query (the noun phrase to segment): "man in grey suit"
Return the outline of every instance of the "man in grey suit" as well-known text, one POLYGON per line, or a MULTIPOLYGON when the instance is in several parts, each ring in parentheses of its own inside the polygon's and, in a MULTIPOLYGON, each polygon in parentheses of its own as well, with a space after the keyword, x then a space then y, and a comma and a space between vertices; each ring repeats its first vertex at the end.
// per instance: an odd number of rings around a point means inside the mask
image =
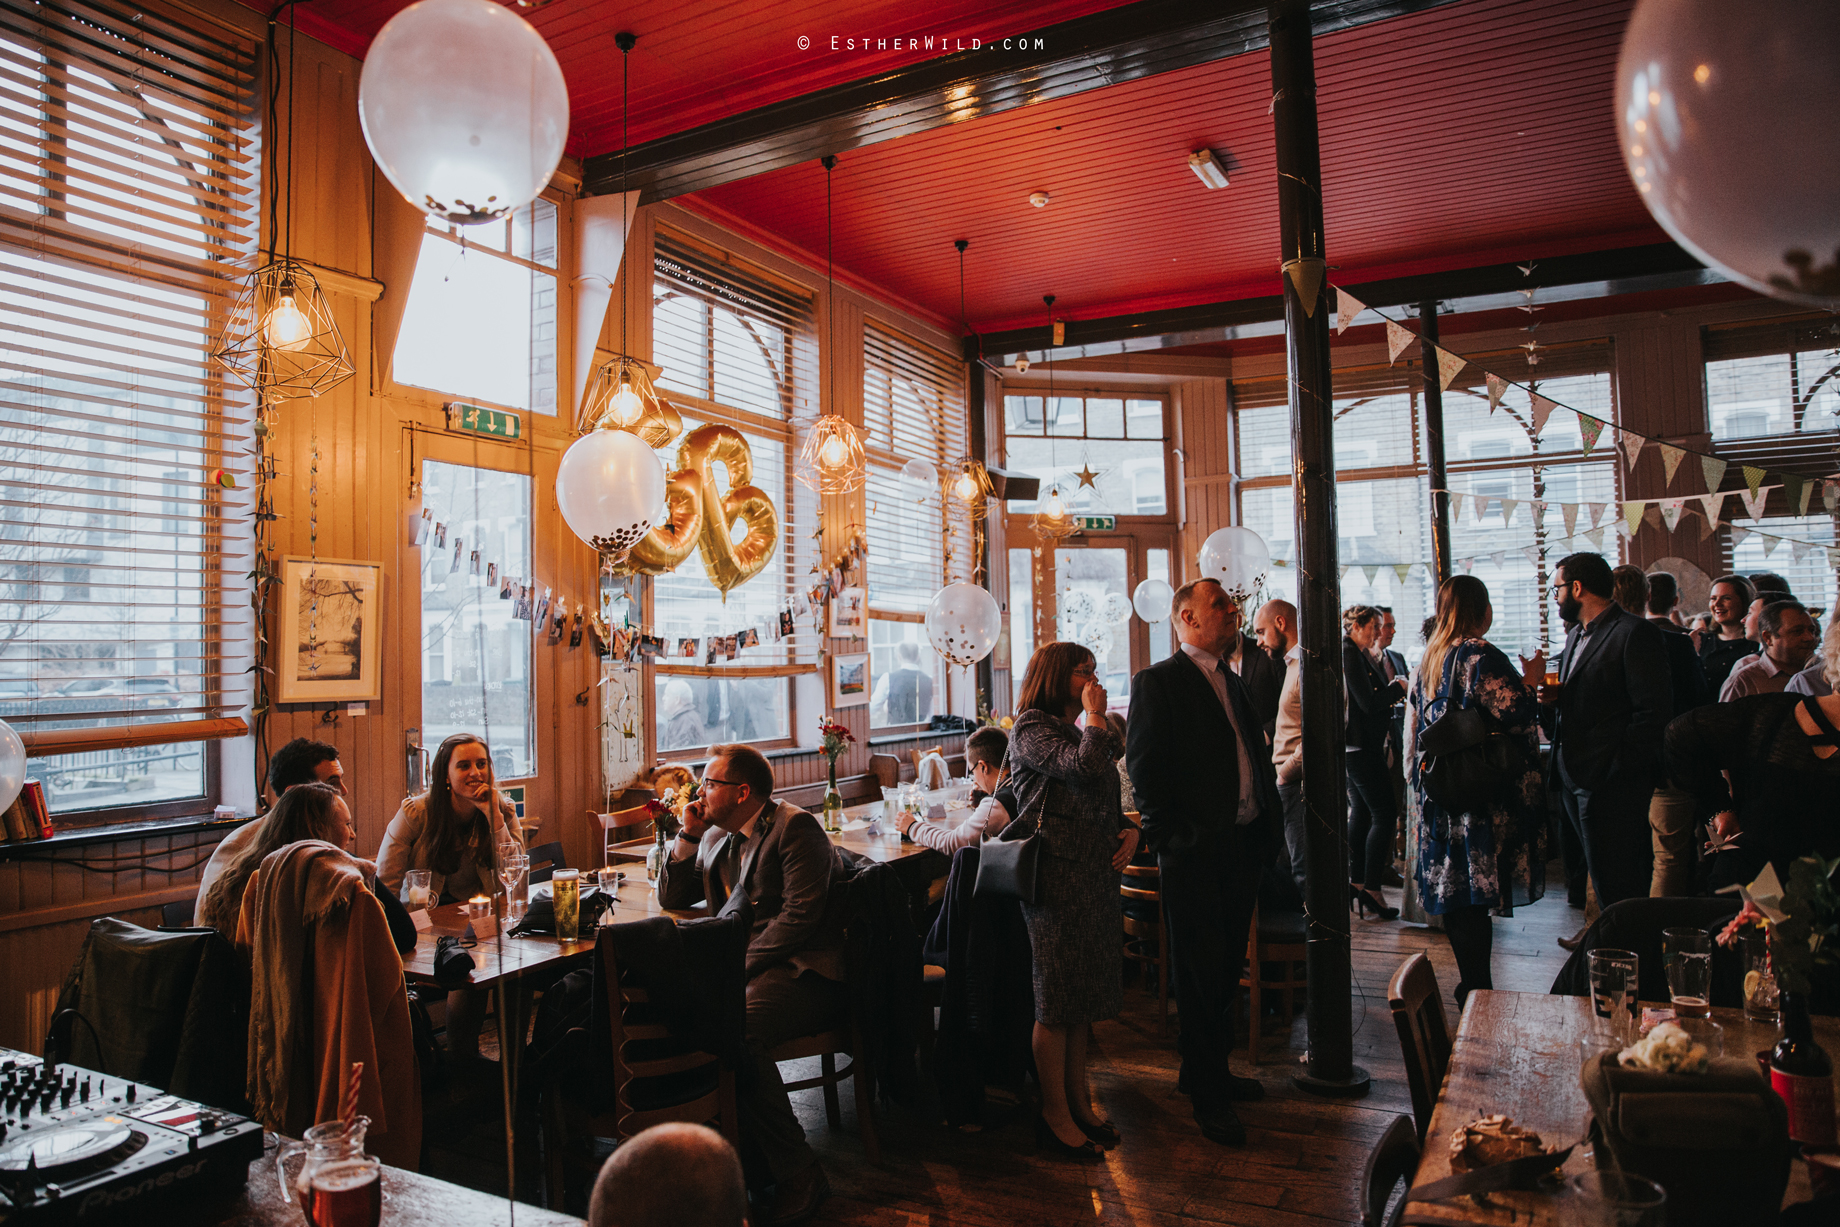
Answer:
POLYGON ((832 1028, 845 1009, 843 939, 848 869, 814 817, 795 806, 771 800, 775 777, 765 757, 748 745, 713 746, 699 799, 691 804, 658 880, 658 897, 663 907, 679 909, 706 902, 721 915, 736 911, 744 900, 752 907, 752 930, 746 961, 746 1035, 754 1068, 737 1085, 744 1162, 751 1190, 762 1193, 769 1184, 778 1190, 763 1225, 804 1222, 828 1194, 828 1180, 808 1144, 769 1052, 786 1041, 832 1028))

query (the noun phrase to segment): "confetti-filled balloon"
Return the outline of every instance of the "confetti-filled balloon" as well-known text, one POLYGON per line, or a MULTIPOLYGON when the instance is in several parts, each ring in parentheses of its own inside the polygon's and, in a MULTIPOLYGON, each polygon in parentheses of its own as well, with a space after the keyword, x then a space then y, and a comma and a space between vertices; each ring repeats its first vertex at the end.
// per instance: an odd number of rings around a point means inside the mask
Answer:
POLYGON ((917 458, 906 461, 899 473, 899 488, 902 500, 915 503, 924 503, 935 491, 938 484, 938 473, 931 464, 917 458))
POLYGON ((1001 612, 995 599, 987 590, 974 584, 960 581, 943 588, 932 600, 927 611, 925 625, 930 642, 941 657, 954 665, 971 666, 986 657, 994 648, 1001 630, 1001 612))
POLYGON ((1132 603, 1120 592, 1107 592, 1099 604, 1099 616, 1103 622, 1109 625, 1119 625, 1129 620, 1132 610, 1132 603))
POLYGON ((1132 604, 1138 616, 1147 623, 1157 623, 1167 620, 1171 613, 1174 591, 1167 582, 1159 579, 1148 579, 1139 583, 1133 595, 1132 604))
POLYGON ((1068 589, 1061 594, 1058 610, 1059 617, 1071 623, 1083 623, 1098 616, 1098 606, 1090 592, 1084 589, 1068 589))
POLYGON ((1271 561, 1269 549, 1263 538, 1251 530, 1240 526, 1229 526, 1217 530, 1205 540, 1198 559, 1201 577, 1217 580, 1231 597, 1243 604, 1251 599, 1262 586, 1271 561))
POLYGON ((666 477, 655 452, 635 435, 623 430, 594 429, 572 443, 560 461, 556 481, 558 505, 565 522, 579 538, 597 550, 622 559, 664 513, 666 477))

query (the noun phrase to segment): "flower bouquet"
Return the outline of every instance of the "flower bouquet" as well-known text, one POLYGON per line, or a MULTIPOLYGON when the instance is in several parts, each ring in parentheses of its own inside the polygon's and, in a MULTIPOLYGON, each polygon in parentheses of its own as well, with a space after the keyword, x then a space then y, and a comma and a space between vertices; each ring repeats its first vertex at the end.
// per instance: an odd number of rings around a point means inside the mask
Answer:
POLYGON ((644 805, 654 824, 655 840, 647 859, 647 875, 650 880, 657 880, 666 854, 666 845, 681 830, 686 809, 699 795, 699 782, 693 778, 686 784, 667 789, 661 797, 647 800, 644 805))
POLYGON ((1840 862, 1806 855, 1790 865, 1787 885, 1783 884, 1772 866, 1767 865, 1755 881, 1735 888, 1744 900, 1743 909, 1718 935, 1721 945, 1731 945, 1753 924, 1767 932, 1770 972, 1784 991, 1826 999, 1840 991, 1840 891, 1836 891, 1832 875, 1840 862))

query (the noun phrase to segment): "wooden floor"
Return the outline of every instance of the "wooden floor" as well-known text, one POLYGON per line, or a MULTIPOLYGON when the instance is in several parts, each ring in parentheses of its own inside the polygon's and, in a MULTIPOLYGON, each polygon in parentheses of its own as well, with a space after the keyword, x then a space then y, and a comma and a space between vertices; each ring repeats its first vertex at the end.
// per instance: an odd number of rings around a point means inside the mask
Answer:
MULTIPOLYGON (((1139 989, 1127 989, 1125 1015, 1096 1027, 1091 1071, 1098 1105, 1125 1137, 1102 1166, 1087 1168, 1036 1157, 1032 1120, 1021 1116, 979 1134, 957 1133, 898 1107, 878 1106, 882 1161, 872 1165, 864 1154, 847 1085, 840 1131, 828 1128, 817 1091, 793 1097, 834 1190, 814 1223, 912 1227, 1032 1227, 1036 1224, 1239 1224, 1280 1227, 1359 1223, 1358 1188, 1364 1155, 1395 1115, 1411 1113, 1394 1026, 1385 1000, 1386 980, 1411 952, 1428 950, 1446 995, 1456 981, 1455 964, 1443 934, 1406 923, 1353 920, 1354 1060, 1372 1075, 1372 1089, 1363 1099, 1340 1101, 1306 1095, 1289 1084, 1305 1048, 1305 1021, 1299 1016, 1287 1043, 1275 1018, 1268 1025, 1260 1067, 1247 1067, 1243 1047, 1233 1055, 1234 1069, 1260 1077, 1268 1094, 1262 1102, 1238 1105, 1250 1137, 1245 1148, 1224 1148, 1199 1136, 1186 1099, 1175 1092, 1177 1061, 1172 1037, 1158 1035, 1153 1002, 1139 989)), ((1497 988, 1545 993, 1566 957, 1554 939, 1578 929, 1583 913, 1567 907, 1562 889, 1507 920, 1495 918, 1494 980, 1497 988)), ((435 1148, 430 1173, 480 1188, 504 1189, 502 1136, 479 1130, 435 1148)), ((520 1178, 522 1195, 536 1201, 536 1187, 520 1178)))

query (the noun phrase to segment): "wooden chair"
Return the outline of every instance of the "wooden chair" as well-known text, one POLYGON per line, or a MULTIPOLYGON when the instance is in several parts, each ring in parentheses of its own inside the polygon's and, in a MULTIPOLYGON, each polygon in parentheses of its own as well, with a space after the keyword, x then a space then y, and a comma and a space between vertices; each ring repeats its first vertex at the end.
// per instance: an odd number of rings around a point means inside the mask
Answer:
POLYGON ((891 754, 878 753, 869 756, 869 772, 877 781, 879 786, 885 788, 895 788, 900 782, 901 767, 899 758, 891 754))
POLYGON ((880 1149, 872 1111, 873 1080, 864 1059, 866 1051, 854 1015, 837 1029, 786 1041, 768 1053, 768 1057, 776 1063, 816 1056, 821 1059, 821 1072, 818 1076, 784 1083, 787 1093, 818 1088, 823 1090, 828 1125, 833 1129, 840 1128, 840 1101, 836 1086, 845 1079, 852 1079, 857 1114, 866 1153, 871 1162, 879 1163, 880 1149), (837 1054, 847 1055, 851 1061, 840 1069, 836 1065, 837 1054))
POLYGON ((1282 993, 1283 1014, 1287 1036, 1294 1019, 1296 990, 1307 987, 1307 958, 1306 919, 1301 913, 1275 912, 1262 917, 1255 907, 1249 932, 1246 969, 1240 980, 1240 986, 1248 988, 1248 1059, 1255 1064, 1259 1063, 1263 1019, 1264 991, 1273 989, 1282 993), (1275 978, 1266 978, 1265 966, 1276 963, 1281 969, 1275 978))
POLYGON ((656 832, 651 811, 644 805, 605 813, 593 813, 603 830, 603 866, 638 862, 643 864, 654 841, 656 832))
POLYGON ((550 881, 555 869, 568 867, 562 844, 558 841, 539 845, 528 850, 528 857, 530 866, 528 880, 530 886, 550 881))
MULTIPOLYGON (((672 1050, 675 1037, 666 1024, 640 1020, 652 1000, 648 989, 628 982, 621 976, 611 941, 602 941, 615 1096, 612 1111, 586 1117, 575 1129, 621 1142, 654 1125, 671 1122, 713 1125, 732 1145, 738 1146, 738 1120, 734 1073, 712 1054, 698 1050, 672 1050), (703 1092, 678 1101, 671 1093, 673 1088, 707 1086, 703 1092)), ((564 1139, 571 1131, 557 1085, 545 1088, 542 1125, 550 1207, 564 1206, 566 1173, 564 1139)))
POLYGON ((1413 1118, 1401 1115, 1396 1117, 1366 1158, 1363 1176, 1362 1227, 1397 1227, 1403 1213, 1405 1199, 1402 1195, 1390 1216, 1385 1211, 1395 1187, 1401 1180, 1410 1188, 1420 1160, 1421 1148, 1413 1118))
POLYGON ((1166 1034, 1168 1027, 1168 1003, 1169 971, 1167 930, 1160 897, 1160 872, 1157 866, 1129 864, 1121 871, 1126 878, 1144 882, 1144 886, 1119 886, 1123 900, 1154 904, 1156 909, 1156 919, 1143 919, 1126 914, 1123 919, 1124 945, 1123 955, 1126 959, 1155 969, 1157 995, 1159 1006, 1159 1031, 1166 1034))
POLYGON ((161 926, 165 928, 188 928, 192 926, 196 907, 196 900, 183 900, 162 905, 162 913, 161 926))
POLYGON ((1411 956, 1394 974, 1389 984, 1388 999, 1399 1035, 1418 1137, 1422 1145, 1442 1083, 1446 1075, 1453 1044, 1434 970, 1427 956, 1422 951, 1411 956))

